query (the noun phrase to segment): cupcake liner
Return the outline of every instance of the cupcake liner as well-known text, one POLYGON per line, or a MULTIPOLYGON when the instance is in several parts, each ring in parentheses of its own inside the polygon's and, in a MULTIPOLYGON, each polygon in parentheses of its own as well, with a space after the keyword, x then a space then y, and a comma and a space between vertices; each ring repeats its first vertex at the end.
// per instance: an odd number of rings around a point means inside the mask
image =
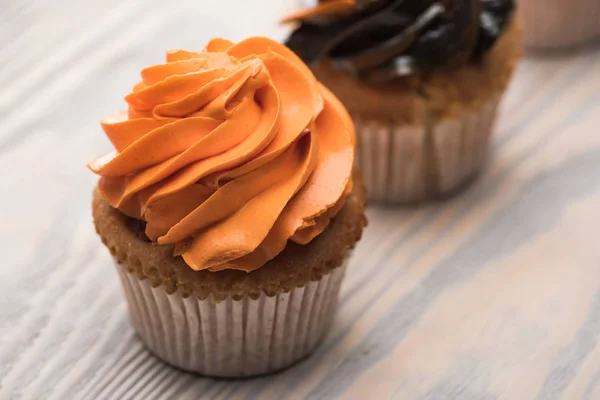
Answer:
POLYGON ((581 43, 600 36, 600 1, 596 0, 518 0, 518 8, 522 22, 523 43, 529 48, 557 48, 581 43))
POLYGON ((454 190, 474 175, 484 160, 500 97, 488 101, 483 107, 457 118, 448 118, 418 126, 414 125, 399 126, 374 120, 355 120, 358 147, 357 162, 362 170, 369 199, 377 202, 394 203, 410 203, 436 198, 454 190))
POLYGON ((319 280, 293 290, 270 297, 263 293, 256 299, 246 296, 238 300, 229 297, 222 301, 216 301, 212 295, 203 300, 193 295, 184 299, 179 293, 168 294, 162 286, 153 287, 147 279, 141 280, 134 274, 128 272, 124 266, 117 265, 127 301, 132 324, 146 346, 160 358, 178 368, 205 375, 220 377, 244 377, 265 374, 280 370, 304 358, 317 347, 333 318, 339 291, 347 263, 347 258, 343 265, 333 270, 319 280))

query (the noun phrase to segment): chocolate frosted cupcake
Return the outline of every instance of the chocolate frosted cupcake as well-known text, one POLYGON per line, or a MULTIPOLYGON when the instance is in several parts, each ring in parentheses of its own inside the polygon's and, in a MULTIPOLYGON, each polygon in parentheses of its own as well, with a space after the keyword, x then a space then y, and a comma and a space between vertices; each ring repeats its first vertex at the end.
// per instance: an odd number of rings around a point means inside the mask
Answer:
POLYGON ((513 20, 513 2, 509 0, 408 1, 404 0, 329 0, 287 17, 283 22, 299 22, 298 26, 285 43, 308 63, 318 79, 332 90, 346 106, 355 122, 357 131, 358 163, 362 168, 369 197, 375 200, 394 203, 423 201, 451 192, 474 175, 483 162, 500 98, 507 86, 521 53, 517 25, 513 20))
POLYGON ((101 125, 116 150, 88 165, 92 171, 101 176, 93 200, 93 215, 97 231, 116 260, 134 326, 144 343, 160 358, 184 370, 215 376, 238 377, 269 373, 285 367, 308 355, 318 344, 332 318, 346 262, 365 225, 363 185, 359 177, 353 176, 354 132, 350 118, 340 102, 316 81, 309 69, 287 48, 266 38, 252 38, 236 44, 219 38, 210 42, 202 53, 178 50, 168 52, 166 63, 143 69, 141 80, 125 98, 130 108, 105 119, 101 125))

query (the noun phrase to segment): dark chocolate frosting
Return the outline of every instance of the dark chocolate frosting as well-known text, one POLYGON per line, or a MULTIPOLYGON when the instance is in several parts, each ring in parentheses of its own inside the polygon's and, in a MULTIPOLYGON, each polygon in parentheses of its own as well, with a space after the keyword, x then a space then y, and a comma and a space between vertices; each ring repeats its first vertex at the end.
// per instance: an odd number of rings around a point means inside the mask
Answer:
POLYGON ((330 60, 336 68, 350 72, 363 79, 382 81, 415 73, 426 74, 436 70, 456 66, 480 57, 493 46, 514 11, 514 0, 355 0, 354 11, 349 14, 320 16, 303 20, 285 43, 306 62, 311 63, 324 59, 330 60))

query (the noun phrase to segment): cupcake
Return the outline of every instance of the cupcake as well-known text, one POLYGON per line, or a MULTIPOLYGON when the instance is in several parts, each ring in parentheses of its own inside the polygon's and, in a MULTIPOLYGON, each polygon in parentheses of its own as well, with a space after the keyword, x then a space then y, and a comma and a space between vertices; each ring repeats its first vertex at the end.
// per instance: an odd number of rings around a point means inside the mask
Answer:
POLYGON ((432 199, 454 191, 473 177, 483 163, 499 101, 509 82, 521 53, 517 24, 513 19, 513 4, 511 0, 434 1, 376 0, 329 0, 289 16, 284 21, 299 24, 285 43, 309 64, 316 77, 344 103, 356 125, 358 153, 357 161, 362 170, 369 198, 376 201, 392 203, 411 203, 432 199))
POLYGON ((518 0, 519 12, 522 21, 523 39, 524 45, 531 48, 544 49, 559 48, 579 44, 600 37, 600 1, 596 0, 518 0))
POLYGON ((265 38, 251 38, 236 44, 222 39, 212 40, 202 52, 176 50, 167 52, 166 63, 148 67, 141 72, 142 79, 125 98, 129 109, 102 120, 101 126, 116 150, 90 163, 89 168, 101 177, 93 195, 93 217, 97 232, 116 261, 133 326, 146 346, 163 360, 183 370, 219 377, 242 377, 275 372, 298 361, 314 350, 331 322, 347 261, 364 228, 364 191, 360 176, 353 173, 355 135, 351 120, 341 103, 316 80, 308 68, 287 47, 265 38))

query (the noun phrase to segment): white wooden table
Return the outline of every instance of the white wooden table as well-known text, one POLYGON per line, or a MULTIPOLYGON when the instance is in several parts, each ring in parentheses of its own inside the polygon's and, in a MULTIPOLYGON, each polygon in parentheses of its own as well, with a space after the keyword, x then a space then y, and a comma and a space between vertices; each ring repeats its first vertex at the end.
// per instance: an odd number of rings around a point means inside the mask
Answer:
POLYGON ((310 359, 282 373, 269 377, 240 381, 215 380, 184 374, 159 362, 145 350, 130 326, 116 273, 91 224, 90 197, 96 179, 84 164, 110 148, 97 123, 102 117, 125 107, 121 99, 135 82, 142 67, 160 61, 166 48, 200 49, 212 35, 238 40, 250 34, 267 34, 281 39, 285 29, 276 27, 275 20, 291 8, 290 1, 197 0, 193 1, 131 0, 90 1, 0 0, 0 254, 4 257, 0 269, 0 399, 277 399, 281 398, 416 399, 555 399, 600 399, 600 46, 561 57, 530 58, 523 62, 504 103, 488 165, 478 181, 460 195, 444 203, 401 210, 371 208, 369 226, 344 283, 338 316, 322 347, 310 359))

